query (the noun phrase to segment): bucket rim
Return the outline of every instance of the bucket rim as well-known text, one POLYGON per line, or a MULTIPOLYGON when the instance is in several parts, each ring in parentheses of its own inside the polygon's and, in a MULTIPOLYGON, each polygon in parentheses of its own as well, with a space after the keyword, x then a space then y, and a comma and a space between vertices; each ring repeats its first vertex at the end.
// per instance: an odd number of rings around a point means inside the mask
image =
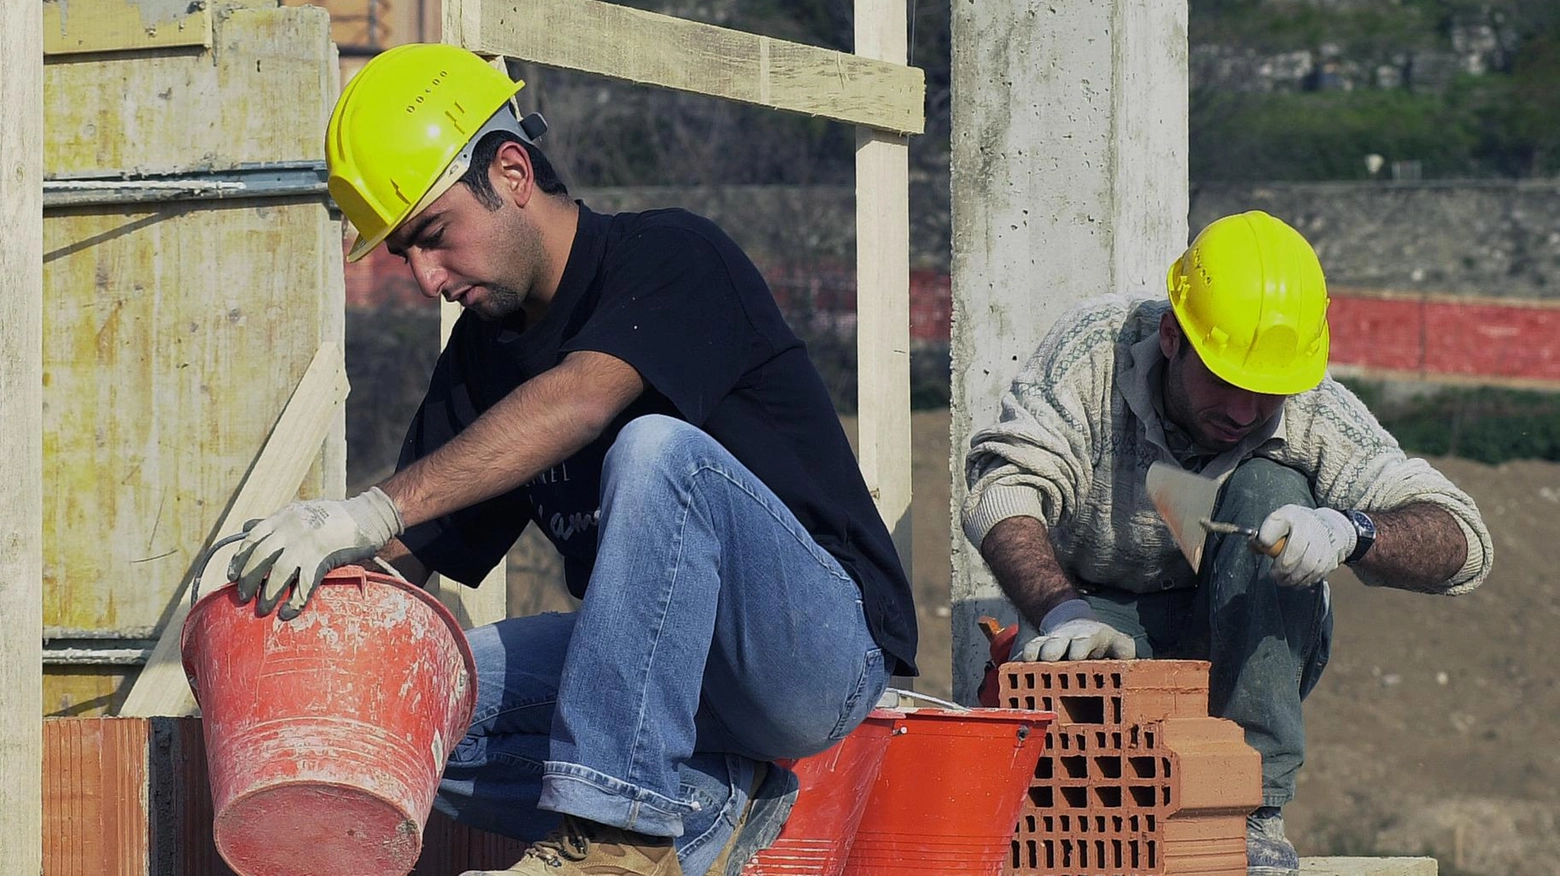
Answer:
MULTIPOLYGON (((468 726, 475 710, 476 690, 478 682, 474 655, 464 631, 450 609, 426 590, 398 577, 371 570, 357 564, 348 564, 336 568, 327 573, 317 586, 362 586, 370 582, 389 585, 406 593, 431 608, 451 633, 469 680, 466 715, 463 724, 468 726)), ((237 588, 236 582, 228 582, 202 595, 188 613, 180 633, 180 660, 198 705, 199 693, 190 674, 186 656, 190 636, 198 613, 209 607, 214 599, 226 596, 237 588)), ((272 622, 283 622, 273 617, 272 622)))

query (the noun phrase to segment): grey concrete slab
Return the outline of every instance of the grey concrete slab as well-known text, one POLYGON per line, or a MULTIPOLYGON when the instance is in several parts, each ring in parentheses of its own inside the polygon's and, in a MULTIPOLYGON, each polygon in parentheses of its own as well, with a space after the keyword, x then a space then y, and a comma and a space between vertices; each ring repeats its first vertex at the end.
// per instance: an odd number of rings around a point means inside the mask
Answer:
POLYGON ((1301 876, 1438 876, 1438 866, 1435 859, 1415 857, 1383 858, 1349 857, 1312 857, 1301 859, 1301 876))

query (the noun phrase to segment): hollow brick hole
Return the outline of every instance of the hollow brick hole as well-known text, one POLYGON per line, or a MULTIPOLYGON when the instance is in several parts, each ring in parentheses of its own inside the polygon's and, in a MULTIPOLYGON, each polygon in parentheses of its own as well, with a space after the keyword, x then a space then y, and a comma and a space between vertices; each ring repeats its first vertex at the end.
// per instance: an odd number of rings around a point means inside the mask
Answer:
POLYGON ((1120 757, 1094 757, 1096 773, 1099 777, 1109 779, 1118 779, 1122 777, 1122 765, 1120 757))
POLYGON ((1097 802, 1101 806, 1109 808, 1120 808, 1122 804, 1122 795, 1120 787, 1114 786, 1096 785, 1094 789, 1097 802))
POLYGON ((1080 756, 1060 757, 1059 762, 1062 777, 1077 779, 1084 779, 1088 777, 1087 768, 1087 758, 1080 756))
POLYGON ((1065 803, 1069 808, 1078 809, 1083 809, 1088 807, 1087 792, 1086 787, 1063 787, 1058 789, 1065 803))
POLYGON ((1127 788, 1134 806, 1141 808, 1152 808, 1155 804, 1156 788, 1149 786, 1132 785, 1127 788))
POLYGON ((1052 786, 1048 785, 1043 785, 1039 786, 1032 786, 1029 790, 1029 794, 1031 801, 1036 808, 1043 809, 1051 809, 1054 805, 1054 800, 1052 786))
POLYGON ((1134 778, 1145 779, 1155 778, 1155 757, 1129 757, 1128 761, 1134 778))
POLYGON ((1072 724, 1105 724, 1105 706, 1103 698, 1098 696, 1063 696, 1059 698, 1057 711, 1062 722, 1072 724))

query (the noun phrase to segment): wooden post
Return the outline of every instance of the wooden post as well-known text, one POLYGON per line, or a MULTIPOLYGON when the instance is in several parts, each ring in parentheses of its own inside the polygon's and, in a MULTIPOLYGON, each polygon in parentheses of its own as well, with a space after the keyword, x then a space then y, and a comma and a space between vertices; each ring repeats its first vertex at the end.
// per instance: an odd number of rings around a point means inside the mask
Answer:
MULTIPOLYGON (((859 452, 861 470, 892 536, 907 575, 911 574, 911 471, 909 373, 909 286, 908 137, 867 127, 857 127, 857 292, 859 452)), ((857 55, 901 65, 907 60, 905 5, 895 0, 855 0, 855 38, 857 55)))
POLYGON ((6 34, 7 47, 0 55, 0 105, 6 106, 6 121, 0 128, 0 285, 0 428, 4 434, 4 452, 0 454, 0 615, 6 630, 0 641, 0 807, 0 836, 4 837, 5 854, 0 856, 0 875, 35 876, 42 870, 41 819, 42 702, 41 673, 42 605, 42 180, 43 124, 42 5, 34 0, 0 0, 0 33, 6 34))

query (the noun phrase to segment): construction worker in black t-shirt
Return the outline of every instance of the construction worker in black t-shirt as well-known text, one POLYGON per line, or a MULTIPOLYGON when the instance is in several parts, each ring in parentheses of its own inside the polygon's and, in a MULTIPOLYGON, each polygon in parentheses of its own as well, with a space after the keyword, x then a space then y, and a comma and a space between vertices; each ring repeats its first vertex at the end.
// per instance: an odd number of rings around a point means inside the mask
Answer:
POLYGON ((347 84, 326 131, 330 193, 360 235, 347 258, 355 260, 381 244, 406 261, 422 291, 464 306, 410 429, 397 473, 355 498, 294 503, 253 527, 229 569, 242 598, 291 620, 330 568, 379 556, 419 583, 434 571, 474 586, 506 553, 528 522, 539 525, 564 558, 568 587, 581 601, 578 612, 511 619, 470 632, 479 683, 474 724, 448 760, 436 806, 459 821, 533 843, 508 874, 731 874, 776 835, 794 796, 794 776, 769 762, 819 752, 849 733, 874 706, 892 674, 914 674, 915 623, 909 587, 821 380, 750 260, 713 223, 677 209, 607 217, 573 200, 533 140, 546 129, 539 116, 518 117, 512 99, 522 87, 463 48, 410 44, 379 54, 347 84))

